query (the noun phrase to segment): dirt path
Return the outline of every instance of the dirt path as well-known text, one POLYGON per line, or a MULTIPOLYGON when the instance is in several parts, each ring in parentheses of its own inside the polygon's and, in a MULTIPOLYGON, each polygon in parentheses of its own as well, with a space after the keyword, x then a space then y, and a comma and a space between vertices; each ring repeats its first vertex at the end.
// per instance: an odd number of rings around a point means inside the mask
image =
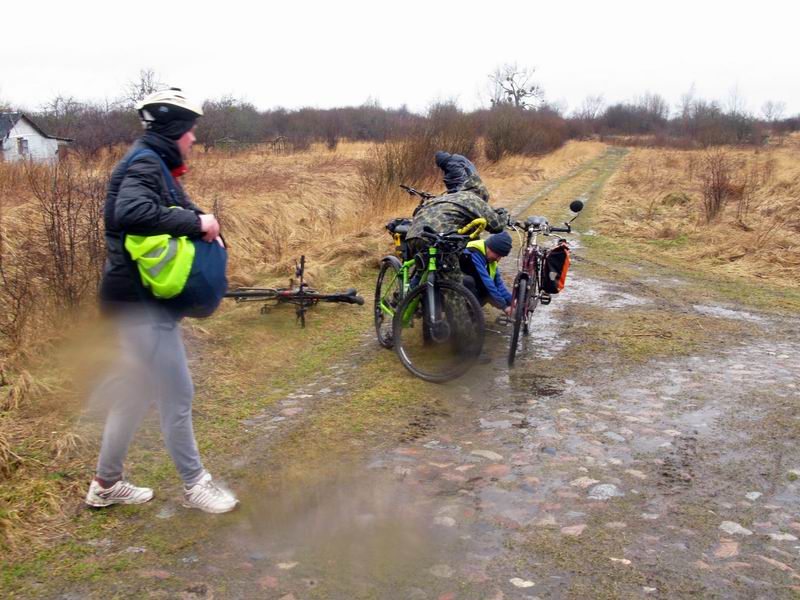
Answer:
MULTIPOLYGON (((61 598, 104 597, 133 592, 139 597, 330 599, 677 598, 792 598, 800 592, 800 453, 795 442, 800 426, 795 409, 800 392, 800 321, 718 302, 707 289, 701 296, 685 280, 648 263, 598 249, 589 236, 579 237, 567 289, 534 317, 534 329, 511 372, 505 366, 508 333, 496 325, 487 345, 493 361, 449 386, 425 386, 430 409, 419 411, 396 438, 369 441, 355 462, 332 455, 305 467, 325 473, 312 481, 294 478, 278 486, 255 477, 246 485, 244 508, 215 529, 203 543, 169 549, 156 569, 121 571, 111 590, 83 582, 61 598)), ((272 407, 243 421, 268 454, 291 433, 293 420, 312 413, 318 400, 344 398, 379 351, 367 332, 348 360, 330 366, 319 377, 272 407)), ((613 150, 546 187, 523 212, 541 211, 554 221, 575 196, 592 201, 623 155, 613 150)), ((203 527, 207 520, 168 504, 159 509, 158 519, 174 529, 177 541, 186 528, 203 527)), ((237 467, 255 472, 263 464, 255 444, 237 467)), ((128 551, 158 553, 159 549, 130 547, 128 551)))

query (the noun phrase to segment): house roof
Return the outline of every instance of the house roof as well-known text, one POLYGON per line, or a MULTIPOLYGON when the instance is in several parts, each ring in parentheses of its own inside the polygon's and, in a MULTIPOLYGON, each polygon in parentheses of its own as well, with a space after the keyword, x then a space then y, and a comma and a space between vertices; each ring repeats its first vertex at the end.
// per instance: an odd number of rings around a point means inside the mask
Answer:
POLYGON ((22 113, 14 113, 9 112, 5 113, 0 113, 0 139, 4 139, 22 117, 41 135, 47 138, 70 142, 74 139, 50 135, 46 133, 33 121, 28 117, 22 113))
POLYGON ((21 116, 21 113, 0 113, 0 138, 5 138, 6 136, 15 125, 21 116))

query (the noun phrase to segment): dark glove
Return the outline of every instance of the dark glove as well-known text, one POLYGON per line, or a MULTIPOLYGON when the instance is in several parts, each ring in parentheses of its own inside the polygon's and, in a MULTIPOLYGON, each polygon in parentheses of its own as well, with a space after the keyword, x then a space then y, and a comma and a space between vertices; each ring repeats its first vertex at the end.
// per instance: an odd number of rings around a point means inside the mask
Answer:
POLYGON ((511 219, 507 209, 503 207, 500 207, 495 209, 496 214, 501 222, 506 222, 510 223, 511 219))

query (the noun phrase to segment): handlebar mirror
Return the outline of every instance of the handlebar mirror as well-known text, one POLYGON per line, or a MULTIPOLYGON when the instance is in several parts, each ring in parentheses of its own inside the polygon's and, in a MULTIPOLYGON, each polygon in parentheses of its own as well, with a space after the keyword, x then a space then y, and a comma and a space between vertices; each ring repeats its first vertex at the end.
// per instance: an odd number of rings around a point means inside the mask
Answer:
POLYGON ((584 207, 584 203, 580 200, 575 200, 573 201, 572 201, 569 207, 571 212, 575 213, 579 213, 584 207))

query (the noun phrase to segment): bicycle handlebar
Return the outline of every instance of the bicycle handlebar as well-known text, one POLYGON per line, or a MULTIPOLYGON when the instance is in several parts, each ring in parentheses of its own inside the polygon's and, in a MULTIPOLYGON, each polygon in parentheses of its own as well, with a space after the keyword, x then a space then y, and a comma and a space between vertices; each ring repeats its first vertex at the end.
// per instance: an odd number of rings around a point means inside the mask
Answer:
MULTIPOLYGON (((541 223, 536 225, 535 229, 545 235, 556 232, 567 233, 571 233, 571 227, 569 223, 565 222, 564 227, 550 226, 545 220, 541 223), (543 223, 544 227, 541 226, 543 223)), ((511 228, 526 230, 535 224, 527 222, 514 221, 509 223, 511 228)))
POLYGON ((427 192, 417 190, 414 188, 400 183, 399 187, 406 191, 410 195, 414 195, 418 196, 424 200, 427 200, 435 197, 434 195, 427 192))

